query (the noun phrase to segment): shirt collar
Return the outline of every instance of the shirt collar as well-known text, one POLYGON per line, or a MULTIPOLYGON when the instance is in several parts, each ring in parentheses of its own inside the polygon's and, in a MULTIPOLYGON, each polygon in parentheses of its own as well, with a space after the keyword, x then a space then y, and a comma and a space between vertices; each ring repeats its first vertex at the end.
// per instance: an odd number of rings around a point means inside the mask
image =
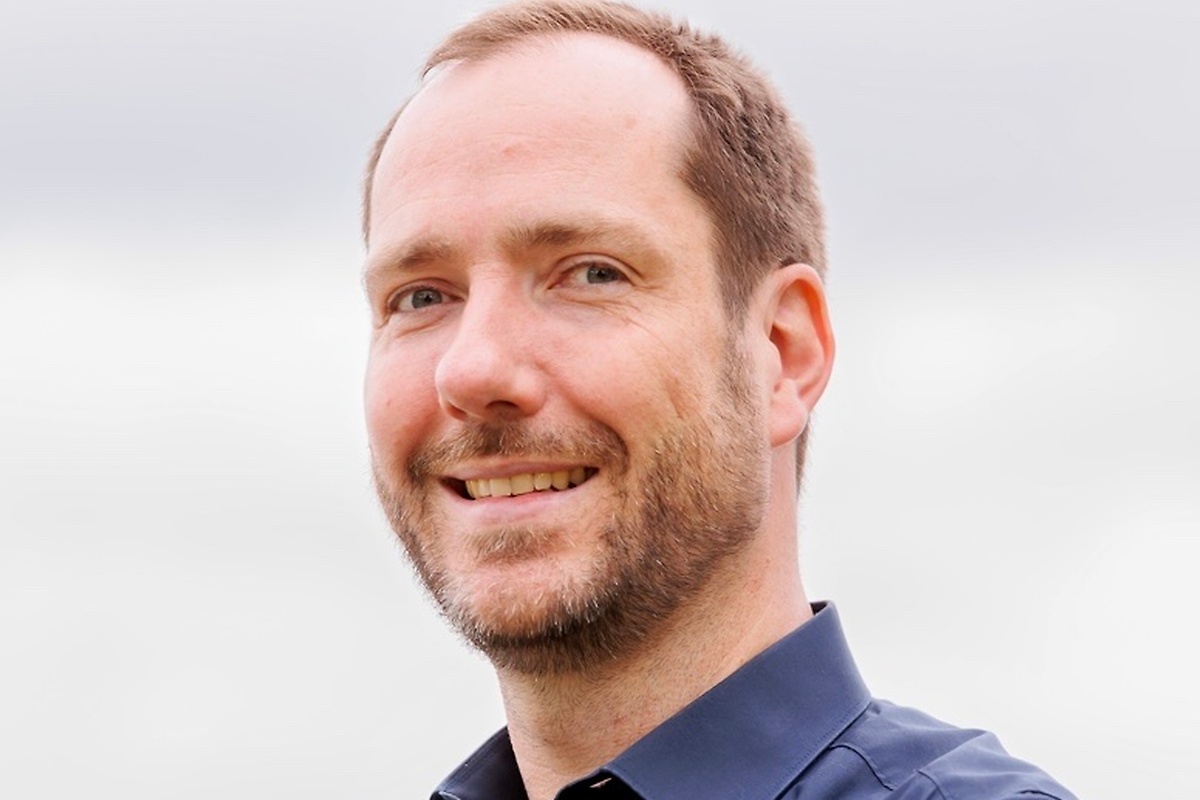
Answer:
POLYGON ((626 750, 606 768, 648 800, 705 797, 775 797, 867 707, 870 696, 851 657, 834 605, 816 604, 813 617, 626 750))
MULTIPOLYGON (((647 800, 670 800, 700 797, 775 797, 867 707, 870 697, 850 654, 835 606, 815 603, 813 617, 655 729, 593 775, 576 784, 591 783, 604 776, 615 776, 647 800)), ((509 795, 506 787, 521 785, 506 732, 496 735, 444 783, 435 798, 525 798, 523 789, 509 795)))
POLYGON ((528 800, 517 765, 507 730, 503 729, 495 734, 453 772, 432 795, 431 800, 528 800))

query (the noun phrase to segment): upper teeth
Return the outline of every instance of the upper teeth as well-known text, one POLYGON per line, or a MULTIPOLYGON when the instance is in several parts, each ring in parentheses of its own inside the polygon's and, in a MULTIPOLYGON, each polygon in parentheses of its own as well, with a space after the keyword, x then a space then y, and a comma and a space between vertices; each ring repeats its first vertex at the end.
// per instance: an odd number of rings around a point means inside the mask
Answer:
POLYGON ((544 491, 550 489, 563 490, 583 482, 586 477, 585 467, 576 467, 569 470, 520 474, 499 478, 468 479, 464 481, 468 495, 473 499, 488 497, 516 496, 536 491, 544 491))

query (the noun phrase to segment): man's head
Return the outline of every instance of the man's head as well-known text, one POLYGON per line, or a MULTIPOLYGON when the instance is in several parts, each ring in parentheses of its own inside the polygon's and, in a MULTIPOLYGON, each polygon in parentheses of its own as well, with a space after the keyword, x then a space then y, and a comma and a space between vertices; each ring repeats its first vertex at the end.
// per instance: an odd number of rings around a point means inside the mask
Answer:
MULTIPOLYGON (((817 273, 793 262, 801 252, 820 264, 816 203, 760 196, 701 162, 697 95, 710 105, 758 107, 771 93, 706 84, 701 73, 681 74, 663 54, 676 52, 667 37, 655 47, 588 27, 544 27, 555 18, 634 20, 639 13, 620 7, 548 4, 502 9, 459 31, 430 60, 438 69, 390 127, 373 158, 366 225, 369 245, 366 283, 375 323, 365 394, 376 481, 386 511, 426 584, 458 627, 502 666, 525 671, 574 669, 626 654, 704 592, 762 532, 780 490, 779 473, 825 382, 831 348, 817 273), (763 213, 789 203, 805 212, 788 222, 798 233, 777 253, 743 228, 780 229, 740 208, 732 223, 720 209, 736 195, 763 213), (514 37, 522 18, 535 27, 514 37)), ((742 144, 723 143, 716 158, 811 184, 803 147, 791 132, 791 163, 756 138, 762 126, 790 126, 780 110, 736 118, 724 135, 740 128, 742 144)), ((675 31, 731 70, 752 73, 714 41, 675 31)))

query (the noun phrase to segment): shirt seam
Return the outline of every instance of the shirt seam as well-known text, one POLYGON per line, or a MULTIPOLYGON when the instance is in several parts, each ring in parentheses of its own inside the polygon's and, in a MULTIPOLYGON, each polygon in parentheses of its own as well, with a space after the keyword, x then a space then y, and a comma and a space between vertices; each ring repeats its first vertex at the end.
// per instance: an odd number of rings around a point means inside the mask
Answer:
POLYGON ((844 742, 838 742, 831 746, 830 750, 842 748, 849 750, 857 755, 866 765, 881 786, 890 791, 895 791, 896 786, 885 779, 880 768, 863 749, 856 745, 844 742))
MULTIPOLYGON (((939 781, 929 772, 923 768, 916 772, 927 779, 935 788, 940 796, 946 800, 956 800, 956 796, 949 794, 939 781)), ((1045 797, 1051 800, 1063 800, 1057 795, 1051 794, 1039 789, 1022 789, 1009 796, 1024 795, 1029 796, 1029 795, 1045 797)))
POLYGON ((829 748, 831 736, 845 729, 849 723, 861 715, 870 704, 870 697, 864 698, 836 723, 828 728, 817 740, 815 744, 805 751, 802 757, 796 760, 790 770, 790 774, 785 781, 778 785, 771 797, 779 798, 790 786, 795 784, 817 753, 829 748))

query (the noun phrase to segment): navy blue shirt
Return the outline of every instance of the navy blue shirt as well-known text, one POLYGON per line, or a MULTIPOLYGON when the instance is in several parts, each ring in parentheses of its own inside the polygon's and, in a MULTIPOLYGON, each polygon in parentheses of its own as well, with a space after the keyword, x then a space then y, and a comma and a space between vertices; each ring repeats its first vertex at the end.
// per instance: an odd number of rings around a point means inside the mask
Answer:
MULTIPOLYGON (((777 798, 825 800, 1075 800, 1075 796, 1040 770, 1007 754, 994 736, 984 731, 955 728, 917 711, 871 697, 851 657, 834 605, 817 603, 815 616, 641 739, 607 765, 560 791, 558 800, 773 800, 777 798)), ((527 800, 506 729, 493 736, 439 787, 432 800, 527 800)))

